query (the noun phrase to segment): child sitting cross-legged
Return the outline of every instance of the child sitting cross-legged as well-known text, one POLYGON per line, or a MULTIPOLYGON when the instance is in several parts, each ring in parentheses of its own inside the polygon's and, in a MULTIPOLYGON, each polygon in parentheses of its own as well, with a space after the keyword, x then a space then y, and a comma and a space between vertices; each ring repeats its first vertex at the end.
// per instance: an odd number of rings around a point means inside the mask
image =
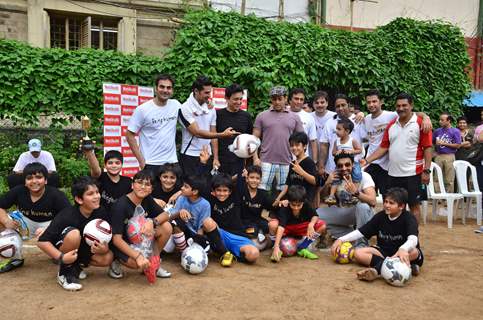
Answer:
POLYGON ((331 251, 334 256, 339 251, 342 243, 348 241, 354 241, 364 237, 368 239, 373 236, 377 236, 377 246, 360 248, 356 249, 354 255, 356 261, 360 264, 369 267, 358 272, 357 277, 361 280, 371 281, 379 277, 384 259, 387 257, 399 257, 401 261, 411 266, 413 276, 418 275, 424 259, 422 252, 419 246, 418 235, 418 225, 416 219, 413 214, 405 210, 408 196, 406 190, 399 188, 391 188, 386 192, 383 205, 385 210, 379 212, 367 223, 359 229, 352 232, 336 240, 332 246, 331 251))
POLYGON ((306 248, 322 234, 325 233, 326 226, 324 221, 318 218, 316 211, 306 202, 306 192, 303 186, 297 185, 290 186, 287 192, 288 206, 282 206, 278 211, 275 218, 271 219, 269 223, 269 227, 270 235, 274 241, 274 245, 271 259, 274 263, 280 261, 282 254, 280 247, 280 243, 283 236, 288 236, 303 237, 297 246, 297 254, 308 259, 316 259, 319 257, 306 248))

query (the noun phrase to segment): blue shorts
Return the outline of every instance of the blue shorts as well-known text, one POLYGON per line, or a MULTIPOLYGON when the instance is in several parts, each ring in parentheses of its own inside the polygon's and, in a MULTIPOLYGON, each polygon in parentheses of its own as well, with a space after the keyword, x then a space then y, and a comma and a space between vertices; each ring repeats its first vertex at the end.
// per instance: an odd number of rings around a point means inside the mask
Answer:
POLYGON ((240 252, 240 248, 247 245, 255 246, 255 244, 249 239, 245 237, 233 234, 218 227, 219 232, 222 240, 227 250, 228 250, 232 253, 238 258, 242 257, 241 256, 240 252))

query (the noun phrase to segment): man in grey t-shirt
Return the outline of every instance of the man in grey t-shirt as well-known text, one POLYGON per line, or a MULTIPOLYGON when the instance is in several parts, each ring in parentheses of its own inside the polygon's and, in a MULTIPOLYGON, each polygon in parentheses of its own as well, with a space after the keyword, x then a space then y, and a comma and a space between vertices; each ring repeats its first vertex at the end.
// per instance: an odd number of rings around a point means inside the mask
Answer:
POLYGON ((265 190, 269 190, 275 176, 277 180, 277 189, 281 191, 287 177, 290 163, 292 159, 288 141, 291 134, 295 132, 305 132, 301 121, 297 114, 290 112, 286 105, 287 99, 287 91, 285 87, 278 86, 271 89, 270 93, 271 107, 257 116, 254 125, 253 134, 263 140, 260 149, 260 156, 254 155, 254 164, 262 167, 262 179, 260 187, 265 190))

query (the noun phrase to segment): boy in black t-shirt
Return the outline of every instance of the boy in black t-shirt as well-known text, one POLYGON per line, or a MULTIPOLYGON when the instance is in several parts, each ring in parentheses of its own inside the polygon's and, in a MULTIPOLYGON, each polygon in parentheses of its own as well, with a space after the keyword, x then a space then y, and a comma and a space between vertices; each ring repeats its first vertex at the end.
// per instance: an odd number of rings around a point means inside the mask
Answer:
POLYGON ((88 161, 91 176, 99 181, 99 190, 101 194, 101 205, 109 210, 111 206, 117 199, 131 191, 132 180, 128 177, 121 175, 123 162, 123 156, 118 150, 111 150, 106 153, 104 157, 104 164, 106 171, 102 170, 93 150, 84 150, 84 154, 88 161))
MULTIPOLYGON (((70 206, 69 202, 65 194, 56 188, 47 185, 47 179, 48 173, 45 166, 37 162, 28 164, 24 169, 23 173, 25 184, 16 186, 0 197, 0 230, 4 229, 19 229, 24 238, 37 237, 45 230, 56 215, 64 208, 70 206), (16 206, 17 212, 12 213, 13 216, 19 216, 22 222, 21 226, 18 221, 11 219, 7 211, 11 206, 16 206)), ((8 271, 23 264, 23 259, 11 259, 0 262, 0 273, 8 271)))
POLYGON ((305 151, 308 143, 308 136, 303 132, 295 132, 289 137, 290 149, 295 158, 290 165, 288 175, 283 189, 277 197, 275 203, 276 204, 283 199, 286 194, 289 187, 293 185, 300 185, 306 190, 308 203, 313 206, 316 190, 316 184, 317 186, 316 176, 317 170, 314 161, 306 155, 305 151))
POLYGON ((288 204, 287 208, 283 206, 276 212, 276 217, 270 220, 269 225, 270 235, 274 243, 271 259, 274 262, 279 262, 282 256, 280 248, 280 242, 283 236, 290 236, 303 237, 297 246, 297 254, 302 257, 310 259, 318 259, 318 256, 308 250, 307 247, 322 234, 325 232, 326 226, 324 221, 318 218, 317 212, 304 200, 307 199, 305 188, 299 185, 295 185, 288 188, 287 194, 288 204))
MULTIPOLYGON (((222 132, 230 127, 234 130, 242 134, 252 134, 253 128, 253 122, 250 114, 246 111, 240 109, 243 101, 243 93, 244 89, 238 84, 232 84, 225 88, 225 97, 228 107, 217 110, 216 121, 216 132, 222 132)), ((230 151, 229 152, 228 146, 232 144, 235 138, 234 136, 229 138, 220 138, 213 140, 215 141, 213 151, 214 159, 213 166, 219 168, 219 171, 227 174, 231 176, 238 174, 242 171, 244 165, 245 159, 240 158, 230 151)))
POLYGON ((75 201, 75 206, 70 206, 61 211, 53 220, 48 227, 39 238, 38 247, 50 257, 56 260, 59 264, 59 271, 57 277, 57 281, 65 290, 74 291, 80 290, 83 286, 79 283, 79 279, 84 279, 87 275, 82 271, 82 267, 86 267, 90 265, 101 267, 109 266, 113 259, 113 255, 107 243, 100 243, 96 242, 89 248, 82 235, 85 225, 90 221, 97 218, 109 221, 107 213, 104 208, 100 206, 100 194, 95 181, 90 177, 81 177, 76 180, 72 186, 72 195, 75 201))
POLYGON ((240 193, 241 207, 241 214, 242 222, 245 228, 245 232, 249 237, 254 238, 258 237, 259 242, 263 244, 263 237, 268 234, 268 220, 262 216, 262 210, 273 210, 273 200, 269 195, 267 191, 259 188, 260 182, 261 182, 262 170, 259 166, 249 166, 244 172, 242 177, 238 177, 237 184, 240 193))
POLYGON ((167 163, 160 166, 158 175, 159 183, 154 183, 152 195, 158 205, 165 209, 166 204, 174 204, 177 198, 181 195, 181 191, 180 191, 182 183, 181 177, 182 173, 180 167, 176 164, 167 163))
POLYGON ((416 219, 413 214, 405 210, 408 198, 407 191, 401 188, 391 188, 386 192, 384 200, 384 210, 379 212, 367 223, 359 229, 352 232, 336 240, 331 248, 332 254, 336 254, 339 250, 342 243, 346 241, 354 241, 364 237, 368 239, 373 236, 377 236, 377 246, 361 248, 356 249, 354 255, 356 261, 361 264, 369 267, 358 272, 357 277, 361 280, 371 281, 377 278, 380 274, 383 261, 387 257, 399 257, 401 261, 411 266, 413 275, 418 275, 424 259, 422 252, 419 246, 418 235, 418 225, 416 219))
POLYGON ((145 169, 137 173, 133 178, 132 187, 132 191, 118 199, 112 206, 110 212, 112 221, 114 253, 116 259, 109 268, 109 276, 113 278, 118 279, 123 277, 121 263, 131 269, 141 269, 145 272, 149 279, 150 273, 154 274, 158 277, 167 278, 171 276, 171 273, 159 266, 160 262, 159 252, 166 244, 172 233, 172 228, 169 222, 169 216, 155 201, 151 194, 154 180, 151 171, 145 169), (142 233, 148 236, 154 236, 158 251, 153 253, 152 257, 146 257, 140 252, 132 248, 127 233, 127 226, 129 219, 133 217, 135 210, 141 210, 148 219, 142 228, 142 233))

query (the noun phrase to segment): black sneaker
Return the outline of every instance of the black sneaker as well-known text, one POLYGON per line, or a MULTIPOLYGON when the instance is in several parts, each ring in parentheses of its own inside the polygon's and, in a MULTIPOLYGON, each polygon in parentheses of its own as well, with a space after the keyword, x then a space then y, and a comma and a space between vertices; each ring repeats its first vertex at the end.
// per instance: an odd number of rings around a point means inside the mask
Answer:
POLYGON ((419 265, 415 264, 411 264, 412 277, 413 276, 418 276, 420 273, 420 269, 419 265))
POLYGON ((77 291, 82 289, 82 285, 79 282, 77 275, 79 269, 76 264, 67 265, 61 264, 59 270, 57 277, 57 281, 62 288, 68 291, 77 291))
POLYGON ((7 259, 1 262, 0 263, 0 273, 8 272, 16 268, 21 267, 24 263, 24 259, 7 259))

